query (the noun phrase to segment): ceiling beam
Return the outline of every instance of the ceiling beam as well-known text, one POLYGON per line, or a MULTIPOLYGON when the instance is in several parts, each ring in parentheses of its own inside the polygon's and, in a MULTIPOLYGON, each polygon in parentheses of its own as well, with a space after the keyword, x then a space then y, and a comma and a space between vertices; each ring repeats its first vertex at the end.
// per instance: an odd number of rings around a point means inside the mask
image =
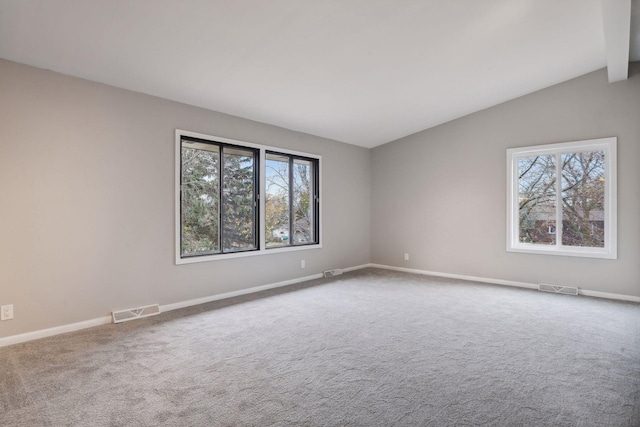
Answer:
POLYGON ((603 23, 608 74, 609 83, 628 79, 628 71, 630 40, 631 0, 602 0, 603 23))

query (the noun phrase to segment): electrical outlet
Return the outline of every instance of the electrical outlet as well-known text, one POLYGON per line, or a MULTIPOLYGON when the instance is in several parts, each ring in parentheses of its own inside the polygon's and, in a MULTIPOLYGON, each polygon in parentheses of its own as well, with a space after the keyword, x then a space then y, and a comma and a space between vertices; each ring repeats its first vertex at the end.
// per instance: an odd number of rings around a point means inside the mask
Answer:
POLYGON ((300 267, 302 269, 304 269, 306 267, 306 263, 305 260, 301 260, 300 267))
POLYGON ((13 305, 11 304, 9 305, 5 305, 0 307, 0 320, 10 320, 14 318, 13 305))
POLYGON ((404 253, 404 261, 409 261, 409 255, 408 253, 404 253))

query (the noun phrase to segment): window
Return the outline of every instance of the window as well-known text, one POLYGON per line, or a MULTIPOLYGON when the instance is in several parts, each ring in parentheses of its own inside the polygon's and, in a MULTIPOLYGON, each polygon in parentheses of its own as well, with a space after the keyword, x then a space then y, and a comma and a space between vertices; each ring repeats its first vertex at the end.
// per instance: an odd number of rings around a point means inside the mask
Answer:
POLYGON ((177 264, 259 254, 268 249, 273 251, 299 249, 311 246, 319 247, 320 225, 319 195, 320 185, 320 157, 307 154, 176 130, 176 260, 177 264))
POLYGON ((507 205, 507 251, 616 259, 616 138, 600 139, 520 148, 507 150, 508 190, 507 205))
POLYGON ((182 232, 181 257, 253 250, 257 249, 256 230, 257 195, 256 188, 256 150, 224 144, 183 137, 181 143, 182 166, 181 171, 181 228, 182 232))
POLYGON ((315 170, 317 170, 317 160, 313 159, 273 152, 266 152, 266 181, 265 208, 266 242, 267 248, 312 244, 317 242, 317 222, 315 221, 318 195, 315 170))

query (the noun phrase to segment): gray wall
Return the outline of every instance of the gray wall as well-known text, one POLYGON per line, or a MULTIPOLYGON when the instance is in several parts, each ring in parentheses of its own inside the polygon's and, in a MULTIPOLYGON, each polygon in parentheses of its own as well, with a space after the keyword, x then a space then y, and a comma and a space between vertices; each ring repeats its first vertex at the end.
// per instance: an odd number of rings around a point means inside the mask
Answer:
POLYGON ((370 150, 295 132, 2 60, 0 60, 0 236, 0 304, 15 304, 15 320, 0 322, 0 338, 109 315, 111 310, 152 303, 168 304, 306 276, 331 268, 357 266, 370 260, 370 150), (323 248, 311 250, 176 266, 174 262, 174 132, 176 128, 323 155, 323 248), (300 269, 300 260, 305 258, 307 269, 300 269))
POLYGON ((640 78, 640 63, 632 63, 629 81, 608 84, 606 70, 595 72, 373 149, 372 156, 372 262, 438 272, 535 283, 542 282, 575 286, 594 291, 640 296, 640 78), (618 260, 606 260, 506 252, 506 148, 606 137, 618 136, 618 260), (404 252, 410 253, 410 262, 402 261, 404 252))
POLYGON ((330 268, 355 266, 370 262, 439 272, 508 280, 565 284, 596 291, 640 296, 640 64, 632 64, 630 81, 608 84, 605 69, 370 150, 369 150, 1 60, 0 61, 0 263, 0 304, 14 304, 16 319, 0 323, 1 337, 107 316, 111 310, 151 303, 168 304, 306 276, 330 268), (174 261, 174 132, 176 128, 323 155, 323 249, 175 266, 174 261), (606 260, 509 253, 505 250, 506 148, 595 138, 618 136, 618 260, 606 260), (300 259, 306 259, 307 269, 299 269, 300 259), (401 260, 404 252, 410 253, 410 262, 401 260))

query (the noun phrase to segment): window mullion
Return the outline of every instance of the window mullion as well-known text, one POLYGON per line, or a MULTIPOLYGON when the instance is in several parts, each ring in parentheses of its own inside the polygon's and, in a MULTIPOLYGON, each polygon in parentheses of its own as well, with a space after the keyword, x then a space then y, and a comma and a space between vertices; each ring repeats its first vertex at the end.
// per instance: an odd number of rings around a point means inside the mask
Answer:
POLYGON ((562 245, 563 222, 563 212, 562 189, 562 156, 560 153, 556 153, 556 245, 559 249, 562 245))
POLYGON ((259 205, 260 199, 259 176, 260 170, 259 153, 254 150, 253 153, 253 224, 254 240, 253 244, 255 249, 260 249, 260 226, 259 211, 260 207, 259 205))
POLYGON ((220 253, 224 253, 223 240, 223 228, 224 206, 224 184, 223 180, 224 160, 224 153, 223 146, 219 145, 220 161, 220 165, 218 173, 219 175, 219 182, 218 197, 219 209, 220 213, 218 217, 218 245, 220 253))
POLYGON ((294 237, 295 229, 294 231, 295 221, 295 215, 293 207, 294 205, 293 196, 294 198, 293 184, 294 172, 293 174, 294 161, 292 156, 289 156, 289 203, 289 245, 292 246, 294 245, 294 237))
POLYGON ((257 207, 258 211, 257 212, 258 225, 257 226, 258 234, 257 240, 259 244, 258 250, 266 249, 266 217, 265 213, 266 209, 266 190, 267 186, 266 181, 266 171, 267 167, 266 154, 266 149, 260 149, 258 153, 258 164, 259 166, 257 174, 257 180, 259 185, 257 187, 257 196, 258 200, 257 207))
POLYGON ((179 222, 179 237, 180 239, 178 243, 179 250, 178 253, 181 257, 183 251, 184 233, 184 226, 183 219, 184 215, 183 211, 184 207, 183 208, 184 177, 184 173, 182 165, 182 160, 183 156, 184 148, 182 144, 182 139, 180 139, 179 148, 180 163, 179 174, 179 218, 177 219, 179 222))
POLYGON ((319 216, 319 198, 318 183, 316 178, 318 175, 317 171, 319 166, 316 162, 313 162, 311 177, 313 180, 312 187, 311 191, 313 192, 312 196, 313 202, 312 210, 313 214, 314 230, 314 241, 318 241, 319 237, 319 222, 317 219, 319 216))

